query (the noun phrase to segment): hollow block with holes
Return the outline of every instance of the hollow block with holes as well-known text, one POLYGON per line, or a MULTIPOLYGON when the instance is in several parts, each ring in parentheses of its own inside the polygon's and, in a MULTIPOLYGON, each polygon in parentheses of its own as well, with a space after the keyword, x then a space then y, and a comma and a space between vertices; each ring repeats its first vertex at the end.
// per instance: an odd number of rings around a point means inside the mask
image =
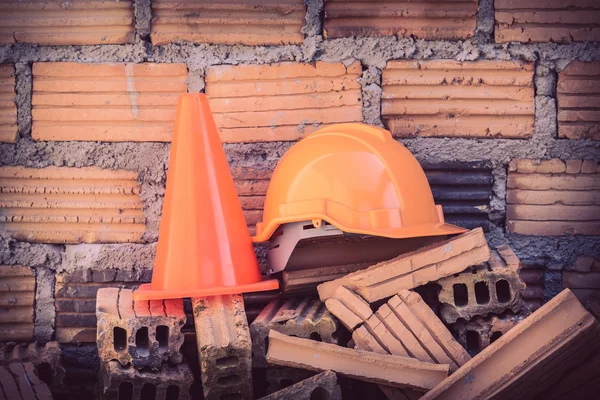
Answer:
POLYGON ((180 350, 184 340, 184 336, 181 330, 186 321, 182 299, 141 301, 132 302, 132 289, 104 288, 97 291, 96 313, 97 321, 97 341, 99 357, 103 361, 117 360, 124 366, 130 364, 139 369, 144 368, 159 369, 164 362, 176 364, 183 362, 180 350))
POLYGON ((516 313, 520 311, 523 302, 521 294, 525 289, 525 285, 519 276, 520 262, 509 246, 505 245, 492 251, 490 260, 486 263, 480 264, 470 268, 461 273, 441 279, 436 282, 442 287, 438 299, 442 303, 441 312, 442 317, 446 323, 455 323, 458 318, 470 319, 475 316, 485 316, 491 313, 500 314, 507 310, 516 313))
POLYGON ((0 365, 5 366, 17 362, 22 363, 31 362, 38 377, 51 388, 57 388, 62 386, 65 374, 65 370, 61 363, 61 356, 62 352, 58 342, 49 342, 42 346, 36 343, 24 344, 18 344, 15 346, 11 346, 5 343, 0 343, 0 365))
POLYGON ((192 298, 192 302, 202 379, 203 392, 205 400, 236 399, 253 399, 251 347, 251 339, 244 307, 244 301, 242 295, 224 295, 199 298, 192 298))
POLYGON ((306 400, 342 400, 341 390, 337 382, 337 375, 331 371, 326 371, 304 380, 267 396, 263 397, 258 400, 272 400, 283 399, 306 400))
POLYGON ((272 329, 288 335, 322 341, 328 343, 338 344, 338 323, 334 316, 326 309, 324 304, 317 300, 307 298, 276 299, 270 302, 263 310, 250 326, 250 330, 252 341, 253 368, 264 368, 268 366, 265 357, 267 349, 266 343, 269 332, 272 329))
POLYGON ((183 363, 175 365, 165 365, 159 371, 139 370, 130 366, 125 367, 115 360, 101 363, 101 376, 103 384, 103 393, 102 398, 108 400, 116 399, 121 400, 190 400, 190 388, 194 380, 194 376, 187 364, 183 363))

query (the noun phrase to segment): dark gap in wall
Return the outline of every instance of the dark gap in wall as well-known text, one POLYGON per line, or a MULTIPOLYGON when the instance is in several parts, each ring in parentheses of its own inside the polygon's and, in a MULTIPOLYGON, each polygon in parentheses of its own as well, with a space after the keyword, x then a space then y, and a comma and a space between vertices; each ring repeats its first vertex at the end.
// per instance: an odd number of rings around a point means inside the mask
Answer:
POLYGON ((479 281, 481 282, 476 282, 474 286, 476 299, 477 304, 483 305, 484 304, 488 304, 490 300, 490 296, 489 289, 487 282, 479 281))

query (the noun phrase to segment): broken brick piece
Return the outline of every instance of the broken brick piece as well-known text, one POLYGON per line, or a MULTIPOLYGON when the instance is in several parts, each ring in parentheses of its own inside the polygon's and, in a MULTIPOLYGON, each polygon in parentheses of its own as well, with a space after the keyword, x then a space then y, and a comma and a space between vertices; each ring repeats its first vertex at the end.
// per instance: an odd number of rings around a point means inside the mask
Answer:
POLYGON ((325 304, 328 309, 345 327, 351 331, 368 319, 373 313, 368 303, 357 294, 343 286, 339 286, 334 292, 332 297, 326 300, 325 304))
POLYGON ((173 131, 178 98, 187 92, 187 82, 188 72, 185 64, 157 63, 147 63, 135 64, 129 63, 93 64, 70 62, 38 62, 33 64, 32 123, 31 135, 34 140, 83 141, 107 141, 111 142, 134 141, 171 141, 173 131))
POLYGON ((461 319, 454 323, 451 328, 454 332, 458 342, 473 356, 479 353, 506 333, 524 319, 527 315, 513 314, 509 312, 501 315, 490 315, 486 317, 477 316, 468 321, 461 319))
POLYGON ((32 343, 26 346, 23 344, 11 345, 0 343, 0 365, 7 365, 16 362, 23 363, 28 362, 32 363, 38 376, 48 385, 52 388, 62 386, 65 375, 65 370, 61 363, 61 358, 62 352, 58 342, 49 342, 43 345, 32 343))
POLYGON ((442 303, 441 312, 442 317, 446 323, 454 323, 459 317, 468 320, 477 315, 485 316, 491 313, 500 314, 506 310, 510 310, 515 313, 519 312, 522 306, 521 292, 526 288, 519 274, 520 262, 509 246, 505 245, 494 250, 488 263, 477 265, 457 275, 444 278, 435 282, 442 287, 438 299, 442 303))
POLYGON ((359 61, 347 66, 342 63, 324 62, 317 61, 316 64, 289 62, 260 65, 223 65, 208 67, 206 74, 206 92, 222 141, 229 142, 293 141, 303 137, 323 126, 335 123, 348 122, 359 122, 363 120, 361 94, 361 87, 358 80, 363 72, 359 61))
POLYGON ((265 375, 267 387, 266 393, 269 394, 276 392, 311 377, 315 375, 316 371, 310 371, 302 369, 277 366, 265 369, 265 375))
POLYGON ((324 398, 334 400, 342 400, 340 387, 337 383, 337 377, 335 373, 331 371, 326 371, 304 380, 286 388, 261 398, 260 400, 292 399, 299 400, 313 400, 317 398, 324 398))
POLYGON ((0 229, 14 239, 32 242, 54 243, 139 242, 146 229, 145 225, 146 221, 140 196, 140 185, 137 181, 138 176, 136 172, 120 170, 107 170, 94 167, 79 168, 63 167, 28 168, 17 166, 2 166, 0 170, 0 229))
POLYGON ((267 354, 267 361, 273 364, 319 371, 331 370, 355 379, 399 387, 407 387, 419 390, 428 390, 448 376, 449 366, 422 362, 405 357, 384 355, 347 348, 331 344, 288 336, 272 330, 269 334, 269 348, 267 354))
POLYGON ((367 329, 365 325, 362 325, 355 330, 352 335, 352 339, 354 340, 355 344, 354 348, 358 350, 373 352, 380 354, 390 354, 367 329))
MULTIPOLYGON (((33 270, 27 266, 13 265, 0 265, 0 341, 33 341, 34 321, 35 277, 33 270)), ((0 209, 0 220, 2 212, 0 209)))
POLYGON ((598 350, 600 343, 597 339, 600 327, 594 317, 585 310, 574 295, 566 288, 559 294, 468 362, 446 379, 424 395, 423 400, 440 399, 466 399, 497 398, 528 399, 533 398, 546 388, 546 382, 550 383, 574 366, 579 364, 586 356, 598 350))
POLYGON ((0 86, 0 142, 8 142, 12 143, 16 141, 17 131, 18 131, 17 122, 17 110, 15 100, 15 88, 16 84, 15 79, 15 69, 14 65, 8 64, 0 64, 0 79, 4 84, 0 86))
POLYGON ((96 315, 97 319, 97 341, 99 358, 103 361, 117 360, 124 366, 132 363, 134 367, 139 369, 148 367, 156 370, 160 368, 163 362, 168 362, 177 364, 182 362, 182 355, 180 349, 184 341, 184 336, 181 330, 186 321, 182 299, 177 299, 142 301, 132 301, 132 289, 110 288, 104 288, 97 291, 96 315))
POLYGON ((303 338, 309 338, 319 340, 328 343, 338 344, 338 324, 332 313, 327 310, 324 304, 317 300, 307 298, 276 299, 268 304, 250 326, 250 333, 252 338, 253 368, 267 368, 266 356, 266 341, 270 330, 272 329, 285 334, 303 338))
POLYGON ((101 376, 103 384, 103 399, 110 400, 124 399, 131 400, 145 400, 151 398, 158 400, 190 400, 190 388, 194 380, 194 376, 187 364, 183 363, 175 365, 164 365, 159 371, 139 370, 131 366, 124 367, 117 361, 101 362, 101 376))
POLYGON ((13 400, 51 400, 53 397, 48 387, 36 374, 35 368, 33 364, 29 362, 23 363, 12 363, 5 366, 0 366, 0 396, 2 399, 13 400))
POLYGON ((388 62, 382 73, 382 90, 381 113, 385 125, 394 135, 402 137, 433 137, 524 138, 532 137, 534 132, 534 64, 513 61, 493 60, 463 61, 447 60, 393 60, 388 62))
POLYGON ((224 295, 199 298, 192 298, 196 334, 201 370, 203 391, 206 400, 218 400, 222 398, 233 397, 240 399, 253 399, 252 372, 252 346, 250 333, 244 309, 244 301, 241 295, 224 295))
POLYGON ((363 1, 351 0, 328 0, 325 4, 323 25, 325 38, 332 39, 347 37, 366 36, 391 36, 409 38, 436 40, 458 40, 472 37, 476 27, 477 2, 473 0, 467 0, 445 4, 443 8, 436 7, 437 2, 374 2, 367 5, 363 1))
POLYGON ((358 294, 369 303, 392 296, 404 289, 411 289, 456 273, 461 272, 470 266, 479 264, 489 260, 490 253, 482 228, 477 228, 445 241, 440 242, 377 264, 364 270, 349 274, 342 278, 319 285, 318 290, 321 300, 325 301, 333 296, 334 291, 340 286, 344 286, 358 294))
POLYGON ((183 2, 179 0, 161 0, 152 2, 152 21, 151 40, 154 45, 159 45, 181 41, 189 41, 195 43, 205 43, 237 45, 241 44, 250 46, 263 45, 302 44, 304 36, 301 30, 305 22, 305 7, 302 0, 282 0, 258 5, 246 0, 232 0, 222 4, 207 2, 183 2))
POLYGON ((340 278, 350 273, 364 269, 370 265, 362 263, 357 264, 350 264, 327 267, 315 268, 296 270, 282 270, 282 276, 281 291, 287 296, 315 295, 317 292, 317 286, 322 283, 340 278))

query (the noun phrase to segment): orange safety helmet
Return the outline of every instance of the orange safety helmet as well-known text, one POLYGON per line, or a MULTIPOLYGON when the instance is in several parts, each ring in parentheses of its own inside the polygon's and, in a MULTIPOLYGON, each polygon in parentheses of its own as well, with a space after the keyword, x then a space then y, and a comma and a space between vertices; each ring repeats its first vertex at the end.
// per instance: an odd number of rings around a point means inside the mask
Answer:
POLYGON ((264 206, 263 221, 257 224, 253 242, 267 242, 280 225, 300 221, 312 221, 315 227, 320 227, 323 220, 344 232, 393 238, 406 238, 458 234, 467 230, 444 222, 442 207, 435 205, 431 189, 423 169, 409 150, 394 139, 389 131, 369 125, 357 123, 331 125, 318 130, 296 144, 282 157, 273 174, 267 192, 264 206))

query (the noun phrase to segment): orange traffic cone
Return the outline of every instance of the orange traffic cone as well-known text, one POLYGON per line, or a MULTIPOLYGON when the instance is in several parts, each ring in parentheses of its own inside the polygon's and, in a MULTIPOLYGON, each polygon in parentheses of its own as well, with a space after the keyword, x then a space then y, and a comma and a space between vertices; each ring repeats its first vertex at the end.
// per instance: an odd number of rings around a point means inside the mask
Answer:
POLYGON ((170 156, 167 183, 152 282, 141 286, 133 295, 134 300, 148 300, 233 294, 277 289, 279 285, 277 280, 262 281, 256 257, 243 213, 216 126, 205 95, 201 94, 187 94, 180 97, 170 156))

